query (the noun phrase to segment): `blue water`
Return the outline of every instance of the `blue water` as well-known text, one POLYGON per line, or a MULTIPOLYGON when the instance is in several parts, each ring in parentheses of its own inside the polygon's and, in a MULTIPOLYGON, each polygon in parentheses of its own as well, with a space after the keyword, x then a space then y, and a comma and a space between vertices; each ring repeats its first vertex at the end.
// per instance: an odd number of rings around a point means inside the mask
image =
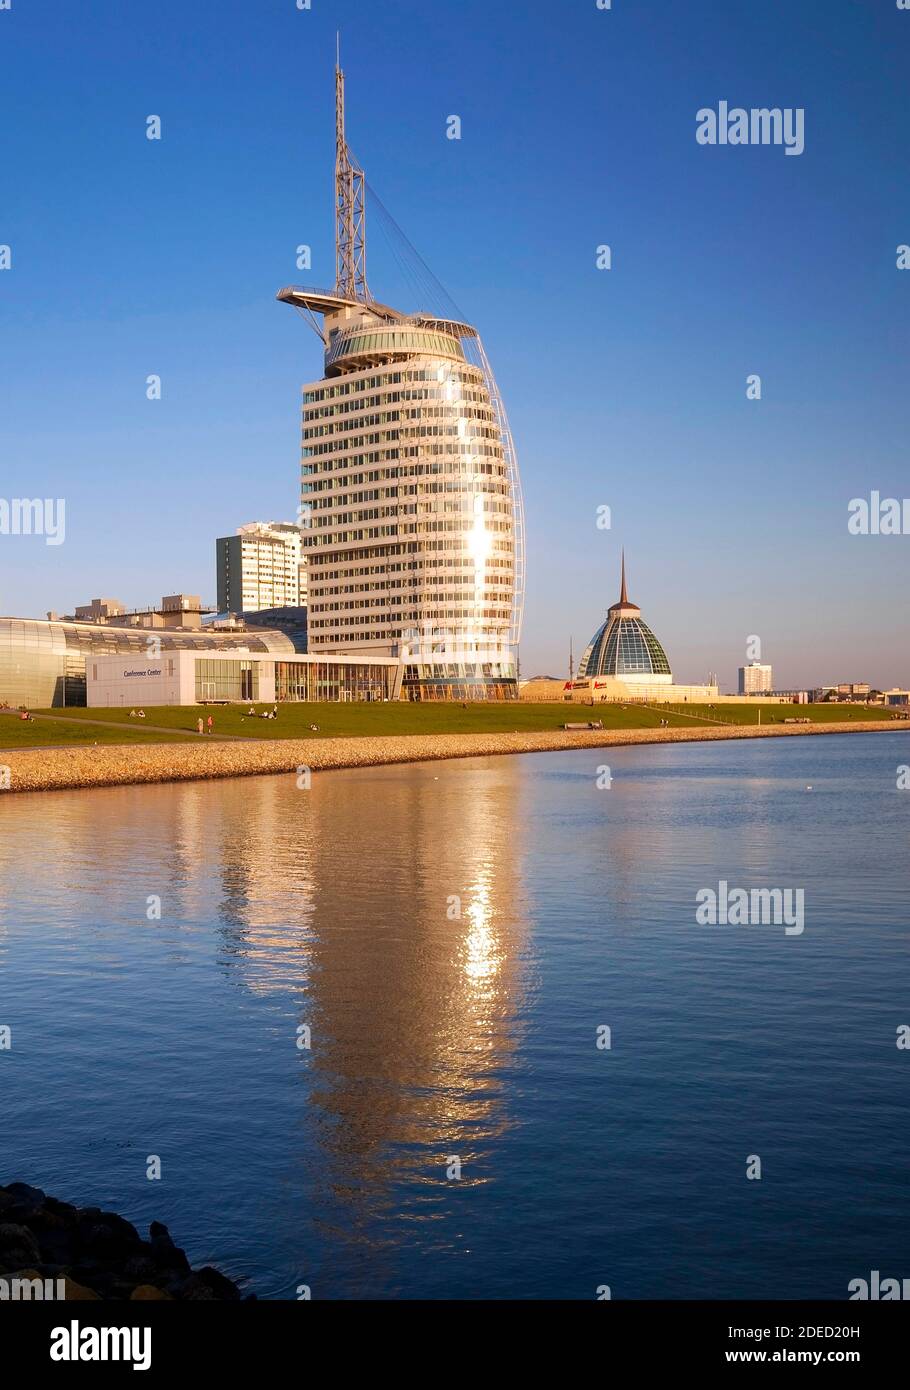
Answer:
POLYGON ((910 1022, 910 795, 895 785, 910 739, 898 733, 598 750, 317 774, 308 792, 287 777, 0 798, 0 1023, 12 1027, 12 1050, 0 1053, 0 1181, 27 1180, 73 1202, 113 1207, 141 1226, 161 1218, 195 1263, 214 1262, 263 1297, 293 1298, 302 1283, 317 1297, 591 1297, 605 1283, 615 1298, 846 1298, 848 1280, 873 1270, 908 1276, 910 1054, 896 1048, 896 1028, 910 1022), (788 937, 782 926, 712 927, 695 923, 695 894, 719 883, 805 889, 805 932, 788 937), (761 1158, 761 1181, 746 1180, 748 1155, 761 1158), (597 789, 597 767, 611 765, 612 787, 597 789), (161 1158, 161 1180, 146 1178, 147 1156, 161 1158), (612 1029, 612 1049, 597 1049, 598 1026, 612 1029), (298 1048, 298 1025, 311 1028, 311 1048, 298 1048), (147 917, 149 897, 161 898, 161 920, 147 917))

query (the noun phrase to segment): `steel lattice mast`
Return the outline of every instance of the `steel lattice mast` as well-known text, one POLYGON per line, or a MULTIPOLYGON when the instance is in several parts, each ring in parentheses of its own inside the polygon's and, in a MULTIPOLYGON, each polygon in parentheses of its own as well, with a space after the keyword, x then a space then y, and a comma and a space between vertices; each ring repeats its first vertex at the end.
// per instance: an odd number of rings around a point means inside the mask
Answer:
POLYGON ((365 214, 365 184, 363 172, 353 159, 345 139, 344 74, 340 67, 340 52, 336 59, 335 81, 336 89, 336 149, 335 172, 336 234, 336 290, 338 294, 366 302, 369 298, 366 277, 365 214))

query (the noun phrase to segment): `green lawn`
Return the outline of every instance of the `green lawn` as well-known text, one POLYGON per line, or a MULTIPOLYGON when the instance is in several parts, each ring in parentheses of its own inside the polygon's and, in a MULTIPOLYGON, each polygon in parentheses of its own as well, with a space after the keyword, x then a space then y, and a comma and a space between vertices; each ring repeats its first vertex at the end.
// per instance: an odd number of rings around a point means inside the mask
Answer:
POLYGON ((746 725, 780 723, 789 718, 808 718, 817 723, 886 720, 892 719, 891 711, 879 707, 822 703, 806 705, 748 704, 725 704, 718 700, 713 706, 702 704, 679 704, 668 707, 676 713, 687 712, 698 717, 698 723, 708 718, 725 722, 746 725))
MULTIPOLYGON (((198 718, 214 718, 213 736, 236 735, 243 737, 272 739, 454 733, 468 733, 554 730, 569 722, 602 719, 606 728, 658 727, 665 713, 639 707, 606 706, 595 709, 558 703, 537 704, 514 702, 496 704, 424 703, 393 702, 383 703, 280 704, 278 718, 271 720, 247 716, 247 706, 148 707, 145 725, 159 725, 175 731, 195 732, 198 718)), ((135 731, 138 722, 125 709, 71 709, 66 710, 67 719, 101 721, 119 730, 135 731)), ((693 721, 670 715, 672 725, 689 726, 693 721)), ((259 714, 272 706, 256 705, 259 714)))
POLYGON ((165 733, 125 730, 116 725, 109 728, 95 726, 87 727, 80 721, 67 722, 56 719, 25 721, 3 714, 0 718, 0 749, 11 749, 50 746, 82 746, 95 744, 142 744, 173 741, 173 736, 165 733))
POLYGON ((606 730, 659 726, 663 718, 673 727, 690 728, 718 723, 757 724, 760 710, 762 724, 809 716, 814 722, 843 722, 891 718, 888 711, 854 706, 725 705, 719 700, 714 706, 689 704, 660 707, 605 705, 595 707, 554 703, 451 704, 447 703, 347 703, 289 704, 280 706, 277 720, 247 716, 245 706, 148 707, 145 722, 129 717, 129 710, 73 708, 33 712, 50 716, 25 722, 8 715, 0 716, 0 748, 58 745, 173 742, 194 742, 198 717, 214 717, 214 738, 229 736, 262 739, 542 731, 558 729, 565 723, 601 719, 606 730))

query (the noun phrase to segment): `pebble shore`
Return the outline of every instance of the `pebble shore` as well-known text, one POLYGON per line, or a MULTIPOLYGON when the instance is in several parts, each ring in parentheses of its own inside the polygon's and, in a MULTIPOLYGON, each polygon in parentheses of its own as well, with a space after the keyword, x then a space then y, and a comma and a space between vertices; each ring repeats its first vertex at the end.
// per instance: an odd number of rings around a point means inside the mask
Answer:
POLYGON ((0 750, 0 763, 9 768, 9 792, 26 792, 196 780, 291 772, 304 768, 316 771, 456 758, 627 745, 892 731, 909 726, 895 721, 853 721, 814 725, 663 728, 571 732, 559 731, 422 736, 350 737, 278 741, 227 741, 41 749, 0 750))

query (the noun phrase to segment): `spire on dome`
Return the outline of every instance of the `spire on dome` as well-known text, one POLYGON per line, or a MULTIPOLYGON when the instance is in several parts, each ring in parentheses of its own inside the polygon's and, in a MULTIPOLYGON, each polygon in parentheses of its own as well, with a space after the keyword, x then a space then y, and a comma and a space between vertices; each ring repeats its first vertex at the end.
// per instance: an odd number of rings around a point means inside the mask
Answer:
POLYGON ((640 609, 628 598, 624 546, 621 553, 621 572, 620 597, 608 609, 608 615, 618 614, 627 616, 640 614, 640 609))

